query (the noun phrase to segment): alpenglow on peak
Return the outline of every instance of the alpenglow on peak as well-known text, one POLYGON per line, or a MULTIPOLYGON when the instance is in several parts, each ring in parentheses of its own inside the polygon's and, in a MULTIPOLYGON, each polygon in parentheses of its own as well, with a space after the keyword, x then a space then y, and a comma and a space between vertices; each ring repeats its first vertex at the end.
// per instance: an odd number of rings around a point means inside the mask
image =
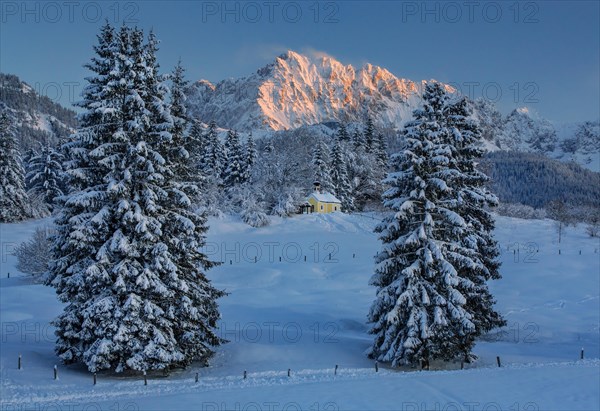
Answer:
POLYGON ((188 101, 191 114, 205 122, 214 121, 221 127, 247 131, 255 129, 272 130, 294 129, 301 126, 333 121, 344 122, 364 121, 370 115, 378 125, 397 127, 410 118, 413 110, 419 106, 421 99, 421 92, 428 81, 417 82, 397 77, 384 68, 367 63, 358 69, 350 64, 346 65, 328 55, 307 56, 290 50, 275 58, 275 60, 246 77, 222 80, 215 85, 203 79, 191 85, 188 91, 188 101))

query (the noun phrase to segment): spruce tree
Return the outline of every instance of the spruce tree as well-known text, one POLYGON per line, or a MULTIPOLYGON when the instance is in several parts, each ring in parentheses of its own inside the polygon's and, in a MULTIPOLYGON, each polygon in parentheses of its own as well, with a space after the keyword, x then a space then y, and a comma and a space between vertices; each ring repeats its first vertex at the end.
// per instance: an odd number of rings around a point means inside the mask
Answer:
POLYGON ((185 70, 180 60, 171 74, 170 103, 169 107, 173 123, 171 131, 172 139, 172 145, 170 153, 174 163, 178 164, 175 174, 180 181, 193 182, 198 177, 191 163, 191 151, 193 143, 188 133, 188 129, 190 121, 185 104, 186 100, 185 89, 188 83, 185 79, 185 70))
MULTIPOLYGON (((474 291, 466 295, 469 309, 473 314, 477 330, 476 337, 495 328, 505 325, 504 319, 493 308, 495 301, 488 288, 487 281, 500 279, 499 247, 493 236, 495 221, 488 209, 498 205, 498 198, 485 187, 490 178, 476 168, 478 159, 484 156, 483 137, 479 127, 472 115, 472 110, 465 96, 447 104, 444 110, 449 130, 449 147, 457 151, 455 167, 457 171, 449 180, 454 190, 451 208, 465 220, 466 228, 461 235, 461 241, 468 252, 468 259, 458 258, 455 264, 461 273, 472 281, 475 286, 474 291)), ((465 360, 470 360, 474 356, 466 356, 465 360)))
POLYGON ((342 210, 346 212, 351 212, 354 208, 354 202, 352 196, 350 183, 347 170, 346 155, 341 137, 338 137, 332 150, 331 169, 331 178, 334 189, 334 193, 341 202, 342 210))
POLYGON ((210 148, 209 143, 205 129, 200 121, 193 119, 191 121, 191 125, 189 133, 189 144, 190 165, 195 169, 205 178, 209 173, 208 171, 210 148))
POLYGON ((13 121, 5 111, 0 114, 0 222, 6 223, 20 221, 32 217, 32 214, 27 194, 24 189, 25 185, 24 171, 18 146, 14 132, 13 121))
POLYGON ((247 157, 245 154, 237 132, 230 130, 227 135, 225 146, 227 165, 224 171, 223 178, 225 187, 233 187, 244 182, 246 177, 247 157))
POLYGON ((219 139, 217 129, 216 123, 212 120, 207 127, 205 138, 208 151, 204 163, 203 168, 205 175, 211 175, 220 182, 226 166, 226 154, 224 148, 219 139))
MULTIPOLYGON (((30 161, 31 159, 39 154, 33 147, 31 148, 30 148, 26 151, 25 155, 22 156, 22 161, 25 168, 25 172, 29 174, 29 167, 30 161)), ((26 178, 26 185, 27 191, 30 187, 26 178)))
POLYGON ((363 134, 357 129, 354 131, 352 139, 353 145, 355 152, 361 151, 359 150, 365 151, 365 143, 363 134))
POLYGON ((189 134, 190 142, 190 146, 189 151, 191 158, 190 162, 196 183, 201 189, 202 195, 196 199, 196 203, 206 210, 218 216, 222 201, 222 168, 224 156, 223 149, 218 137, 215 123, 211 122, 206 130, 204 129, 199 121, 194 120, 189 134))
POLYGON ((263 153, 267 155, 268 155, 272 154, 275 150, 273 143, 273 139, 272 138, 268 138, 263 150, 263 153))
POLYGON ((349 142, 350 140, 350 136, 344 123, 340 123, 339 127, 337 131, 336 136, 337 140, 344 142, 349 142))
POLYGON ((256 145, 253 138, 251 132, 247 138, 245 146, 246 162, 245 166, 245 170, 244 181, 250 181, 252 174, 252 170, 256 161, 257 157, 257 152, 256 145))
POLYGON ((323 141, 319 139, 314 147, 313 152, 312 164, 314 168, 314 181, 319 183, 322 191, 332 193, 334 189, 333 183, 331 177, 330 160, 329 149, 323 141))
POLYGON ((54 248, 55 259, 51 264, 47 284, 56 288, 59 300, 67 304, 63 312, 52 324, 56 327, 57 343, 55 351, 65 363, 82 362, 84 353, 94 334, 84 322, 87 316, 83 311, 86 302, 92 298, 93 290, 89 283, 90 274, 102 272, 96 268, 94 256, 104 243, 103 237, 107 236, 107 228, 102 220, 91 221, 102 209, 101 205, 106 201, 106 183, 103 177, 111 167, 110 163, 99 161, 97 148, 103 146, 117 130, 119 108, 115 101, 119 80, 116 72, 119 43, 118 33, 107 23, 102 28, 98 37, 98 43, 94 48, 96 55, 84 66, 94 74, 86 79, 88 83, 83 89, 82 100, 76 104, 84 110, 79 117, 79 129, 62 148, 68 160, 65 165, 70 191, 61 201, 61 210, 55 221, 57 234, 54 248))
POLYGON ((376 140, 375 131, 375 127, 373 121, 369 115, 366 120, 364 131, 363 133, 364 137, 364 142, 365 146, 364 147, 366 152, 369 153, 373 152, 375 148, 376 140))
POLYGON ((438 83, 427 85, 424 95, 424 106, 413 114, 415 119, 406 125, 404 149, 392 157, 392 170, 384 182, 390 187, 384 194, 384 206, 394 212, 376 228, 384 247, 376 256, 376 271, 370 283, 377 287, 377 297, 368 315, 376 338, 368 355, 381 361, 390 361, 393 365, 427 363, 431 360, 473 359, 472 349, 476 337, 502 323, 500 316, 492 310, 493 301, 484 280, 497 266, 493 252, 483 257, 482 253, 491 251, 477 245, 477 234, 493 248, 494 244, 490 233, 483 227, 474 228, 469 225, 480 216, 471 215, 470 207, 465 208, 465 199, 471 189, 475 197, 480 187, 478 182, 473 183, 467 164, 474 165, 474 159, 467 156, 479 137, 474 133, 468 149, 455 141, 460 131, 470 134, 451 113, 449 97, 438 83), (478 310, 487 310, 482 315, 478 310))
POLYGON ((202 191, 205 189, 207 183, 204 171, 205 160, 208 155, 208 146, 206 138, 205 139, 204 129, 198 120, 190 120, 191 124, 188 135, 187 150, 189 157, 188 161, 191 175, 190 176, 190 181, 194 182, 202 191))
POLYGON ((377 133, 376 137, 374 141, 374 147, 373 152, 376 158, 377 162, 377 167, 385 173, 386 171, 387 173, 388 158, 386 146, 384 137, 382 133, 377 133))
POLYGON ((63 169, 62 165, 63 159, 61 154, 47 143, 41 147, 40 153, 32 156, 29 161, 26 179, 28 183, 28 194, 32 199, 36 198, 47 205, 50 210, 52 210, 56 198, 63 195, 62 189, 63 181, 63 169))
MULTIPOLYGON (((184 90, 186 86, 183 68, 179 62, 172 75, 172 84, 169 111, 163 107, 157 112, 162 113, 170 112, 172 123, 170 129, 171 139, 163 141, 167 147, 171 148, 168 152, 168 162, 173 169, 166 187, 169 197, 161 218, 165 240, 180 279, 181 289, 173 308, 174 316, 177 320, 174 329, 175 338, 184 356, 183 361, 179 365, 188 365, 193 360, 198 359, 208 366, 208 360, 213 354, 212 347, 224 342, 213 332, 220 317, 216 300, 226 294, 212 287, 204 272, 217 264, 208 259, 201 251, 205 244, 205 236, 208 229, 206 215, 192 210, 192 198, 203 197, 199 186, 202 182, 190 159, 191 140, 187 132, 189 121, 186 110, 184 90), (172 147, 180 145, 182 149, 172 151, 172 147)), ((155 91, 160 96, 160 87, 155 91)), ((165 100, 160 97, 159 102, 165 100)), ((155 107, 162 107, 157 103, 155 107)))
MULTIPOLYGON (((351 184, 351 196, 353 200, 355 208, 360 210, 368 204, 375 204, 381 202, 381 181, 384 175, 385 171, 380 165, 376 155, 373 151, 375 147, 375 140, 370 141, 368 147, 364 136, 358 128, 354 132, 352 140, 353 152, 349 154, 348 169, 349 180, 351 184)), ((374 128, 369 133, 374 133, 374 128)))
POLYGON ((184 366, 195 360, 206 361, 212 353, 211 347, 222 342, 213 332, 219 316, 216 301, 223 293, 213 288, 203 272, 214 264, 200 252, 207 228, 204 217, 192 213, 189 199, 175 177, 180 158, 172 151, 174 123, 165 96, 166 89, 155 59, 157 42, 152 33, 145 44, 141 30, 122 27, 117 34, 107 24, 102 30, 96 50, 98 55, 88 67, 94 72, 85 90, 81 123, 70 148, 76 155, 68 172, 75 183, 56 222, 58 234, 54 249, 57 261, 51 266, 48 282, 56 288, 59 299, 67 304, 63 312, 54 323, 58 339, 56 350, 65 363, 84 362, 91 372, 104 369, 145 371, 184 366), (105 67, 112 67, 106 74, 105 67))

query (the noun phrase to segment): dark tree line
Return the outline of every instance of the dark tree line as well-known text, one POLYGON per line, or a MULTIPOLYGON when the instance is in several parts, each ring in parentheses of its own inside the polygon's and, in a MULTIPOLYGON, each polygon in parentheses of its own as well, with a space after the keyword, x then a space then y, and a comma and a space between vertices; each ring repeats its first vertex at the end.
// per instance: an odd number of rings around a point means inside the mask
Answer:
POLYGON ((489 154, 482 160, 481 167, 491 178, 489 186, 498 196, 501 202, 525 204, 535 208, 545 208, 551 201, 560 200, 571 206, 597 206, 600 202, 600 174, 586 169, 573 162, 563 162, 551 159, 541 154, 497 151, 489 154))

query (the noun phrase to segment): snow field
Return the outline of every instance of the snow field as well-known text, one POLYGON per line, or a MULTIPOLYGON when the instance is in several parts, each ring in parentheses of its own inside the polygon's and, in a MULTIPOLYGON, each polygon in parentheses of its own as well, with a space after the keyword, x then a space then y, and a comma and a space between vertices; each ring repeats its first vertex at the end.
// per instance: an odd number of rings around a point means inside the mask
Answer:
POLYGON ((46 220, 1 225, 2 259, 0 270, 1 361, 1 410, 189 410, 432 410, 518 410, 599 409, 600 388, 599 288, 600 258, 598 241, 589 238, 582 227, 568 228, 559 246, 552 220, 536 221, 497 217, 496 236, 502 248, 502 279, 490 285, 508 326, 492 333, 477 344, 475 352, 481 359, 460 371, 460 364, 433 364, 436 371, 391 370, 380 364, 376 374, 373 362, 363 354, 372 342, 365 319, 375 291, 368 284, 379 243, 372 232, 377 216, 335 214, 327 215, 307 215, 286 219, 275 218, 271 226, 258 229, 247 226, 236 218, 211 219, 206 251, 212 259, 225 262, 207 273, 216 287, 231 293, 219 301, 222 315, 219 334, 231 341, 218 349, 209 368, 192 367, 172 372, 168 378, 151 374, 145 387, 142 376, 98 374, 96 386, 90 373, 81 366, 61 366, 53 351, 53 329, 48 323, 63 310, 52 289, 32 283, 16 270, 10 247, 28 239, 37 226, 50 223, 46 220), (58 364, 58 380, 53 380, 53 365, 58 364), (22 354, 22 370, 17 369, 18 354, 22 354), (581 347, 585 349, 585 360, 579 360, 581 347), (501 357, 502 368, 496 366, 496 355, 501 357))

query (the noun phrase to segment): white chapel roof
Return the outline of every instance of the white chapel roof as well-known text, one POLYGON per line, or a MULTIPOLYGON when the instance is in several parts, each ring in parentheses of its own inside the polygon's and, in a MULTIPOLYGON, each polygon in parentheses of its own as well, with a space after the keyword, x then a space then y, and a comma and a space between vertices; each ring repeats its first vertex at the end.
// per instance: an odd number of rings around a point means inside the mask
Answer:
POLYGON ((332 194, 328 192, 314 192, 308 197, 312 197, 316 200, 320 202, 329 203, 340 203, 342 202, 338 199, 332 194))

